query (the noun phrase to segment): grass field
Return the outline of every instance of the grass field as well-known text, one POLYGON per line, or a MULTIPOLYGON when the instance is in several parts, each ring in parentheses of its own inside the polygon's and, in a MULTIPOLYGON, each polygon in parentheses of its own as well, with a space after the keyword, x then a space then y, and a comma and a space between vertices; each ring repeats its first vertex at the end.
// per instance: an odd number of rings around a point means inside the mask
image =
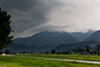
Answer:
POLYGON ((93 64, 83 63, 73 62, 69 62, 57 61, 52 61, 54 60, 50 61, 52 60, 46 60, 32 59, 26 58, 12 57, 4 57, 0 56, 0 67, 100 67, 100 65, 98 64, 93 64))
POLYGON ((66 55, 62 54, 46 54, 48 55, 44 54, 39 54, 41 55, 17 55, 20 56, 35 57, 39 57, 48 58, 53 58, 66 59, 71 59, 78 60, 82 60, 95 61, 100 61, 100 56, 95 55, 91 55, 87 56, 89 55, 84 55, 72 54, 64 54, 66 55))

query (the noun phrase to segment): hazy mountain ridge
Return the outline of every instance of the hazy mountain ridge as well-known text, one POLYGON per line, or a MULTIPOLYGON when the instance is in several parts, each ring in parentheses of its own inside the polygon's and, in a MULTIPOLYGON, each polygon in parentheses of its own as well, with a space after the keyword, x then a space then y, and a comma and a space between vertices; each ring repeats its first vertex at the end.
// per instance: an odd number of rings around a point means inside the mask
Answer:
POLYGON ((14 50, 15 51, 13 48, 18 49, 17 52, 18 50, 21 51, 26 49, 26 51, 49 51, 53 49, 55 47, 60 44, 66 44, 79 42, 79 41, 72 37, 69 33, 65 32, 53 32, 43 31, 45 32, 41 32, 34 35, 30 37, 22 38, 18 38, 13 41, 13 42, 14 43, 9 46, 12 51, 14 50), (23 48, 22 46, 23 44, 23 48), (18 47, 20 48, 17 48, 18 47))
POLYGON ((76 43, 64 44, 59 45, 54 48, 55 50, 60 52, 61 51, 65 51, 74 50, 80 48, 86 48, 88 46, 93 49, 94 49, 98 46, 96 45, 100 45, 100 42, 96 42, 88 41, 86 42, 80 42, 76 43))
POLYGON ((37 34, 30 37, 24 38, 19 38, 15 39, 13 43, 21 44, 25 44, 29 46, 33 46, 31 45, 35 46, 39 46, 40 48, 40 46, 49 45, 56 45, 54 46, 61 44, 65 44, 77 42, 79 41, 74 38, 69 34, 65 32, 60 33, 62 32, 52 32, 44 31, 46 32, 41 32, 37 34))
POLYGON ((55 47, 51 45, 46 45, 41 47, 33 46, 29 46, 22 44, 17 44, 13 43, 8 46, 10 51, 15 52, 24 52, 22 51, 31 52, 40 52, 49 51, 53 49, 55 47))
MULTIPOLYGON (((72 50, 72 49, 76 49, 80 47, 86 47, 86 46, 90 46, 91 47, 92 46, 92 47, 98 44, 98 43, 96 43, 95 44, 90 42, 90 41, 87 41, 85 42, 85 40, 83 42, 81 42, 77 40, 77 36, 80 37, 86 35, 88 33, 84 34, 79 32, 78 33, 75 32, 75 33, 72 33, 72 34, 66 32, 48 32, 48 31, 41 32, 34 35, 30 37, 26 37, 26 38, 18 38, 14 40, 13 44, 9 45, 10 48, 12 52, 13 50, 18 51, 19 50, 19 51, 23 51, 24 50, 24 51, 34 51, 34 52, 38 52, 38 51, 49 51, 53 49, 57 50, 57 51, 72 50), (78 36, 78 34, 80 34, 80 36, 78 36), (75 39, 75 35, 77 35, 75 39), (73 34, 74 36, 71 35, 73 34), (24 46, 22 47, 22 46, 24 46), (75 34, 75 35, 74 34, 75 34), (83 35, 82 34, 83 34, 83 35), (18 48, 19 47, 19 48, 18 48), (16 49, 16 50, 15 50, 16 49)), ((84 36, 89 38, 89 36, 91 37, 93 34, 90 36, 91 33, 90 34, 88 34, 88 36, 84 36)))
POLYGON ((77 40, 82 41, 88 37, 95 32, 93 31, 89 31, 85 33, 80 32, 76 32, 70 33, 71 35, 72 36, 77 39, 77 40))
POLYGON ((100 30, 97 31, 90 36, 83 40, 86 41, 95 41, 100 42, 100 30))
POLYGON ((81 42, 76 43, 64 44, 59 45, 54 48, 55 50, 60 51, 66 51, 74 49, 83 48, 87 47, 88 46, 93 49, 97 48, 97 45, 100 45, 100 30, 98 31, 97 31, 92 34, 81 42))

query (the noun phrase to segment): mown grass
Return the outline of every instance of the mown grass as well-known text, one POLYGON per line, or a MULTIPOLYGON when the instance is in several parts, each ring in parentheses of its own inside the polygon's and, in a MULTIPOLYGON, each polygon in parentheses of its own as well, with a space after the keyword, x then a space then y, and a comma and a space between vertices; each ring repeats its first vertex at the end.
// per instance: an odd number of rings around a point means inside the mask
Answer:
POLYGON ((21 56, 34 57, 38 57, 49 58, 53 58, 66 59, 71 59, 78 60, 82 60, 95 61, 100 61, 100 56, 96 55, 84 55, 72 54, 39 54, 35 55, 18 55, 16 56, 21 56))
POLYGON ((47 60, 33 59, 27 58, 13 57, 4 57, 0 56, 0 67, 100 67, 100 65, 98 64, 91 64, 85 63, 71 62, 67 62, 63 61, 65 62, 61 61, 47 60))

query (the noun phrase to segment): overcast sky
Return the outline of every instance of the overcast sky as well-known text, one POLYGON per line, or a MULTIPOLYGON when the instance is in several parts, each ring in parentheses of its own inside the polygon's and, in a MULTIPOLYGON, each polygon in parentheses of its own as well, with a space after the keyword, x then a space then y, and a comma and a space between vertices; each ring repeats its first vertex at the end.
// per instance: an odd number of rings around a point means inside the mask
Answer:
POLYGON ((99 30, 100 28, 100 0, 0 0, 0 7, 4 10, 8 11, 8 12, 12 17, 12 25, 11 23, 13 30, 14 28, 13 36, 14 34, 15 38, 17 37, 25 37, 30 36, 38 32, 47 30, 52 31, 58 31, 75 32, 87 32, 89 30, 99 30))

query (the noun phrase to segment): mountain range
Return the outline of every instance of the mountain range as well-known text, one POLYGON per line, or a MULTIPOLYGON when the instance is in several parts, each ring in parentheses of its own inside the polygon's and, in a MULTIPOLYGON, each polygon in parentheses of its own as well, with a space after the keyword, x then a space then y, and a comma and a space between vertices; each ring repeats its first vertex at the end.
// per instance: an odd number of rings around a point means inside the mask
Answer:
POLYGON ((97 31, 93 33, 94 32, 89 33, 91 32, 86 33, 76 32, 72 33, 62 32, 55 32, 43 31, 45 32, 41 32, 29 37, 24 38, 20 38, 14 39, 13 43, 8 46, 11 51, 14 52, 19 52, 23 51, 32 52, 37 52, 52 51, 50 50, 54 49, 58 51, 65 51, 80 48, 78 47, 83 47, 83 48, 87 46, 94 47, 99 44, 100 40, 100 31, 97 31))
POLYGON ((86 39, 83 40, 86 41, 95 41, 100 42, 100 30, 97 31, 91 35, 91 36, 86 38, 86 39))
POLYGON ((66 44, 71 43, 78 42, 78 40, 72 37, 69 33, 63 32, 53 32, 43 31, 45 32, 41 32, 34 35, 30 37, 24 38, 18 38, 13 41, 13 43, 22 44, 29 46, 36 46, 40 47, 46 45, 52 45, 56 46, 60 44, 66 44))
POLYGON ((84 33, 80 32, 75 32, 69 34, 78 40, 81 41, 82 41, 88 37, 95 32, 90 30, 88 32, 84 33))

